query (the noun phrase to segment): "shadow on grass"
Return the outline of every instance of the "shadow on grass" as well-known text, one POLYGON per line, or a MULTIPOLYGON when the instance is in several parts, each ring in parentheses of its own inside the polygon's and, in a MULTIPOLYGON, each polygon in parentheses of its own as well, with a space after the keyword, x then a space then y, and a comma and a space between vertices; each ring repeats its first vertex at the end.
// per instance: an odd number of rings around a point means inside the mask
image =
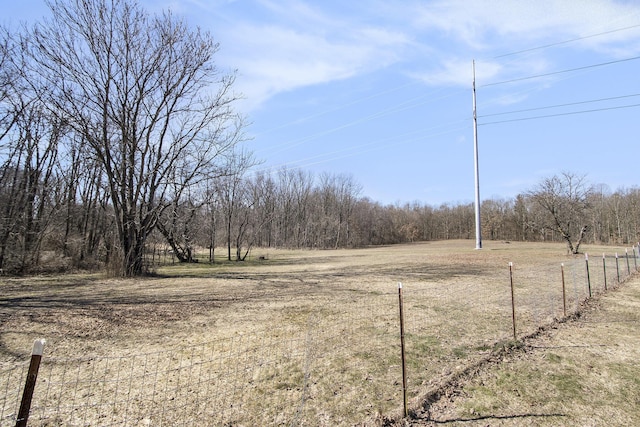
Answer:
POLYGON ((510 420, 525 419, 546 418, 550 418, 565 417, 565 414, 525 414, 503 415, 489 415, 465 418, 458 418, 443 420, 438 420, 432 419, 430 421, 436 424, 442 424, 444 425, 454 423, 474 422, 478 421, 491 420, 510 420))

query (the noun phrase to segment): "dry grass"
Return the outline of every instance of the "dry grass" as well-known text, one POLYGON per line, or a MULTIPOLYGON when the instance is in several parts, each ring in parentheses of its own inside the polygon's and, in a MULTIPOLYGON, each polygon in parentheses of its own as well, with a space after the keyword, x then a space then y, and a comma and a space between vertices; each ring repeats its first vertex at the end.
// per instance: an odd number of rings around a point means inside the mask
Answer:
POLYGON ((530 340, 517 351, 508 352, 479 369, 472 377, 458 383, 458 387, 443 396, 429 408, 429 414, 422 413, 410 423, 414 426, 622 426, 640 425, 640 368, 637 362, 640 357, 640 336, 638 329, 640 302, 640 279, 634 278, 621 287, 590 301, 581 316, 569 322, 556 325, 530 340))
MULTIPOLYGON (((404 284, 410 398, 415 406, 426 393, 464 369, 488 357, 498 345, 509 341, 512 330, 508 262, 514 262, 518 335, 523 335, 563 315, 559 263, 566 262, 569 311, 574 311, 585 297, 584 260, 566 256, 563 245, 486 242, 483 251, 474 250, 472 241, 452 241, 355 250, 317 251, 256 250, 250 262, 166 266, 158 269, 156 278, 115 280, 95 275, 82 275, 0 279, 0 371, 26 359, 34 338, 46 337, 45 360, 65 371, 47 370, 49 384, 62 384, 69 390, 49 389, 56 399, 77 413, 71 422, 61 410, 54 415, 43 410, 39 425, 191 425, 196 419, 200 424, 227 425, 350 425, 397 412, 402 405, 397 282, 404 284), (115 397, 126 389, 126 397, 115 397), (105 377, 118 379, 107 383, 105 377)), ((602 292, 602 264, 594 260, 593 293, 602 292)), ((590 253, 624 253, 624 248, 586 247, 590 253)), ((610 287, 615 275, 615 264, 607 263, 610 287)), ((482 407, 470 407, 468 411, 479 412, 482 407)), ((569 379, 563 387, 572 388, 569 379)))

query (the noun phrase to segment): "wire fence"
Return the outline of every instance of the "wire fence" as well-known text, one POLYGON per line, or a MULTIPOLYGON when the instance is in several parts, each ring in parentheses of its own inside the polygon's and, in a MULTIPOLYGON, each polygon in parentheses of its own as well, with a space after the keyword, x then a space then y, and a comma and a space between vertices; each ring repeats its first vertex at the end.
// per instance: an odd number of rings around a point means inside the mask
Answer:
MULTIPOLYGON (((100 357, 65 359, 43 356, 28 415, 28 424, 32 426, 208 426, 290 425, 321 426, 372 424, 386 416, 401 416, 404 391, 408 399, 420 399, 442 380, 488 356, 503 342, 531 334, 540 327, 576 313, 588 298, 616 287, 638 270, 638 255, 635 247, 624 254, 579 257, 564 263, 539 266, 534 270, 519 270, 517 265, 496 274, 493 286, 473 286, 474 275, 458 277, 443 284, 436 280, 405 283, 401 300, 396 292, 378 293, 364 292, 316 308, 291 307, 293 321, 281 328, 244 334, 195 345, 119 357, 100 357), (400 303, 403 308, 405 360, 400 351, 400 303), (407 381, 403 384, 403 365, 407 381)), ((0 373, 0 426, 27 425, 18 415, 29 375, 29 364, 28 360, 0 373)))

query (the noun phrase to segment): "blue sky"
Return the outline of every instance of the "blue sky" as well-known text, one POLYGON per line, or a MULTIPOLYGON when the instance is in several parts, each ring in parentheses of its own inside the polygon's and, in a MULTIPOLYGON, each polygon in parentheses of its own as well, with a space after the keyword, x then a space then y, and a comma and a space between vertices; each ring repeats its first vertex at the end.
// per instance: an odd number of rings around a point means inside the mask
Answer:
MULTIPOLYGON (((386 204, 418 201, 423 204, 466 203, 474 200, 472 93, 472 60, 476 67, 481 198, 509 198, 533 188, 542 178, 567 171, 586 175, 590 183, 608 185, 611 190, 639 186, 640 106, 640 26, 640 1, 587 0, 523 0, 519 1, 479 0, 394 1, 374 0, 187 0, 161 1, 141 0, 150 12, 168 8, 209 32, 222 44, 216 60, 221 69, 238 71, 236 90, 246 97, 237 107, 251 123, 246 132, 253 138, 247 145, 263 163, 255 169, 300 168, 318 175, 324 172, 351 175, 362 187, 361 195, 386 204)), ((3 24, 36 19, 48 13, 42 0, 3 1, 3 24)))

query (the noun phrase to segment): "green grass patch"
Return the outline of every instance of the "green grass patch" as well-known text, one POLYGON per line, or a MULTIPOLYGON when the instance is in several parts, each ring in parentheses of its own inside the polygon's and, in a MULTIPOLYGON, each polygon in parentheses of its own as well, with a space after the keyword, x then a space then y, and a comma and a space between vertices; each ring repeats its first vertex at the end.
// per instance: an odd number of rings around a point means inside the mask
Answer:
POLYGON ((556 354, 552 353, 547 353, 545 357, 548 361, 553 363, 556 364, 561 363, 561 362, 563 358, 560 356, 556 354))

